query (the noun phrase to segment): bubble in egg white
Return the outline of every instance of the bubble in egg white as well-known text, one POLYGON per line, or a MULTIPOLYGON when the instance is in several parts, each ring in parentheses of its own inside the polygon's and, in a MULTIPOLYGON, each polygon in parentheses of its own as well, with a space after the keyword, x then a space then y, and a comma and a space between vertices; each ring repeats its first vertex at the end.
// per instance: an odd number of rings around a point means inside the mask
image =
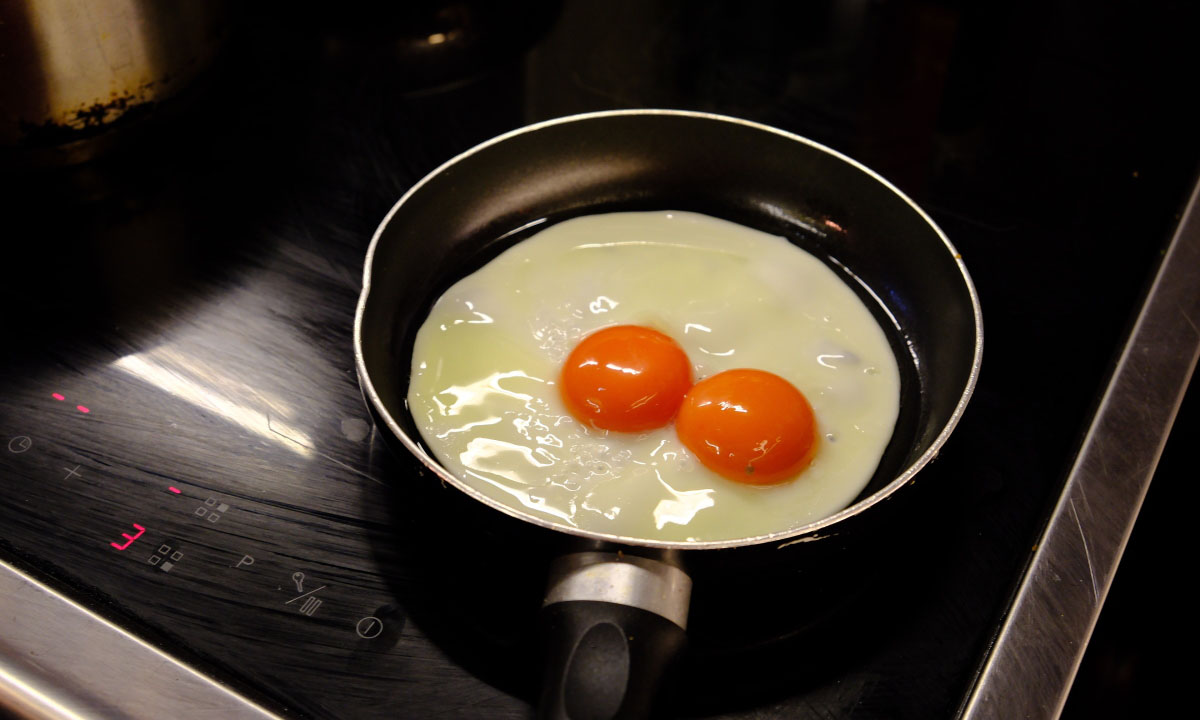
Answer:
POLYGON ((455 285, 438 300, 416 337, 408 402, 423 439, 441 463, 465 484, 496 501, 554 524, 624 537, 673 541, 733 540, 778 532, 819 520, 849 504, 871 478, 894 427, 899 405, 899 371, 885 334, 858 296, 822 262, 784 240, 725 221, 685 212, 589 215, 556 224, 523 241, 455 285), (678 441, 673 426, 632 434, 596 430, 572 418, 559 396, 557 382, 563 360, 585 334, 616 324, 643 324, 672 336, 687 353, 696 379, 742 366, 781 374, 804 393, 812 404, 821 441, 811 466, 793 481, 770 487, 744 486, 710 472, 678 441))

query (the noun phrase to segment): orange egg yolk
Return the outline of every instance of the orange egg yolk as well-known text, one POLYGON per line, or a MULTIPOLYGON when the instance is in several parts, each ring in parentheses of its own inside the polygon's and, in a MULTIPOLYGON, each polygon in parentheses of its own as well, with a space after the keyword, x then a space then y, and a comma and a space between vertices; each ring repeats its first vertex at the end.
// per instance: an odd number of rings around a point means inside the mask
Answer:
POLYGON ((736 369, 719 373, 697 383, 686 395, 676 418, 676 430, 680 439, 706 467, 730 480, 753 485, 775 484, 793 478, 810 463, 816 444, 816 429, 812 410, 805 396, 788 381, 767 371, 749 369, 736 369))
POLYGON ((672 420, 692 382, 691 366, 686 354, 675 341, 661 332, 643 326, 626 325, 607 328, 588 335, 569 354, 561 374, 561 394, 570 411, 576 418, 597 428, 625 432, 638 432, 664 426, 672 420))

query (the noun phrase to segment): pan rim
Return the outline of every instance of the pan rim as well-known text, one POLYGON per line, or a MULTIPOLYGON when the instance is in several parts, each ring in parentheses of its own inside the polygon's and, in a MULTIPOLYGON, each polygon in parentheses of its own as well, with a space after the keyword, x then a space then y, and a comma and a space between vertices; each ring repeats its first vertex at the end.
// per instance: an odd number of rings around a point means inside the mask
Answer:
POLYGON ((372 237, 365 256, 362 289, 356 306, 353 337, 357 376, 366 400, 405 448, 438 477, 476 500, 519 520, 550 530, 588 539, 663 550, 714 550, 778 543, 778 549, 828 536, 817 534, 862 513, 893 495, 934 459, 959 422, 974 391, 981 368, 983 344, 982 313, 977 291, 961 255, 943 231, 924 210, 883 176, 849 156, 805 137, 764 124, 727 115, 696 111, 648 108, 598 111, 563 116, 516 128, 478 144, 451 158, 427 174, 400 197, 381 221, 372 237), (935 232, 955 262, 971 302, 975 333, 974 351, 969 374, 953 411, 928 448, 889 483, 872 494, 825 518, 791 529, 742 538, 704 541, 671 541, 623 536, 574 528, 522 513, 479 492, 462 481, 427 453, 400 427, 375 390, 363 356, 362 324, 370 294, 375 252, 380 239, 397 212, 428 182, 469 157, 508 139, 558 125, 604 118, 629 116, 661 116, 684 117, 734 124, 777 135, 827 154, 863 172, 904 202, 935 232))

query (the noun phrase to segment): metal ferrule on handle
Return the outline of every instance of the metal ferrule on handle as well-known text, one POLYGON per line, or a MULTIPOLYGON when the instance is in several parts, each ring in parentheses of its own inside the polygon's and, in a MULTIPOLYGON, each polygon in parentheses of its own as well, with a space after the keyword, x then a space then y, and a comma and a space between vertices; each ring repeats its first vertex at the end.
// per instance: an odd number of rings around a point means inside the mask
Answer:
POLYGON ((543 607, 559 602, 574 601, 599 601, 639 608, 663 617, 686 631, 692 583, 690 577, 678 567, 658 560, 612 552, 580 552, 559 556, 551 566, 548 587, 543 607))

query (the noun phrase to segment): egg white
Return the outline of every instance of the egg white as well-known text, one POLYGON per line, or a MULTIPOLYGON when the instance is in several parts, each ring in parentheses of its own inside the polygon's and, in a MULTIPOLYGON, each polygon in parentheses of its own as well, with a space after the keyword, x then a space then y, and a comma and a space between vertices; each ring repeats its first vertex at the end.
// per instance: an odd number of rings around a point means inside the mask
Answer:
POLYGON ((900 372, 886 336, 860 298, 821 261, 781 238, 693 212, 644 212, 584 216, 556 224, 519 243, 449 289, 435 304, 415 340, 408 404, 425 443, 448 470, 490 498, 559 525, 639 539, 705 541, 742 539, 793 528, 821 519, 847 506, 869 481, 892 434, 899 409, 900 372), (556 385, 563 360, 578 339, 600 328, 621 324, 646 325, 672 336, 689 355, 696 381, 726 369, 745 367, 770 371, 787 379, 808 397, 816 418, 820 442, 812 464, 794 480, 768 487, 747 486, 727 480, 703 467, 679 441, 672 425, 636 435, 596 430, 577 421, 567 412, 556 385))

